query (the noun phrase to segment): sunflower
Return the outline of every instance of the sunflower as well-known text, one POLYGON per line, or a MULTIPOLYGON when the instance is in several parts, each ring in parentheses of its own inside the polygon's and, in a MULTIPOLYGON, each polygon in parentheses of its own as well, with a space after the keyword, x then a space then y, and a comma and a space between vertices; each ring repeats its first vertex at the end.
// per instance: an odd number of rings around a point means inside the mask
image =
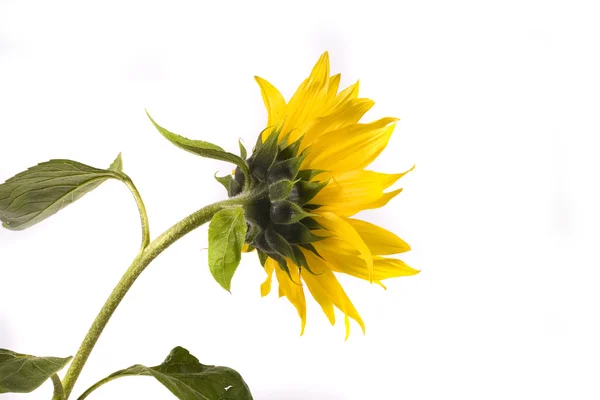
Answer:
MULTIPOLYGON (((362 210, 383 207, 403 189, 385 191, 409 171, 395 174, 380 173, 364 169, 385 149, 398 118, 384 118, 368 123, 359 123, 360 118, 375 104, 372 100, 358 97, 359 82, 338 92, 341 74, 330 76, 329 57, 326 51, 318 60, 309 77, 304 80, 287 104, 279 91, 266 80, 256 77, 268 115, 267 127, 260 135, 247 163, 250 169, 252 190, 265 194, 243 208, 247 225, 246 248, 249 252, 255 248, 268 277, 261 286, 262 297, 270 292, 273 275, 277 278, 280 298, 285 296, 296 308, 300 317, 302 335, 306 324, 306 289, 319 304, 333 326, 335 322, 334 306, 344 313, 347 339, 352 317, 365 332, 364 322, 337 279, 335 273, 342 273, 382 285, 381 281, 388 278, 413 275, 419 272, 397 259, 384 256, 410 251, 409 245, 393 233, 373 224, 351 217, 362 210)), ((244 177, 238 166, 228 194, 232 197, 244 190, 244 177)))

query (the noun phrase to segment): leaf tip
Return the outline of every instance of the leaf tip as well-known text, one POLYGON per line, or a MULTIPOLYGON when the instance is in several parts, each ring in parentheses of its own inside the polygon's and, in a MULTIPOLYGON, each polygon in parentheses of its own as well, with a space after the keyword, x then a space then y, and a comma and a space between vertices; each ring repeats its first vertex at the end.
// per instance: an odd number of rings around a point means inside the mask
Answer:
POLYGON ((113 162, 111 164, 108 169, 119 173, 123 173, 123 167, 122 152, 120 152, 113 162))

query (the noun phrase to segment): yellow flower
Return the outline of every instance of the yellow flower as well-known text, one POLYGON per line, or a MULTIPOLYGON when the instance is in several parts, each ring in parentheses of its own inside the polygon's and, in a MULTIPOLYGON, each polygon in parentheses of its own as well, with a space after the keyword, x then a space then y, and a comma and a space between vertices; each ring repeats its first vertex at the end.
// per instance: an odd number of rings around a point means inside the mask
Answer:
MULTIPOLYGON (((360 118, 375 104, 372 100, 358 97, 358 82, 339 92, 340 74, 330 76, 328 52, 325 52, 288 103, 275 87, 262 78, 256 77, 268 114, 268 122, 248 162, 256 185, 268 185, 269 196, 245 210, 249 228, 246 242, 257 249, 268 277, 260 288, 263 297, 270 292, 273 272, 278 280, 280 297, 285 296, 295 306, 301 319, 301 335, 306 323, 306 289, 320 305, 331 323, 335 323, 334 305, 345 315, 346 339, 349 333, 349 318, 353 319, 365 330, 363 321, 334 274, 343 273, 380 284, 384 279, 415 274, 419 272, 399 260, 385 256, 410 250, 409 245, 394 234, 371 223, 352 218, 358 211, 382 207, 402 190, 385 191, 406 173, 386 174, 364 169, 386 148, 397 118, 384 118, 368 123, 359 123, 360 118), (291 170, 287 177, 280 175, 280 170, 291 170)), ((238 182, 242 191, 243 181, 238 173, 238 182)))

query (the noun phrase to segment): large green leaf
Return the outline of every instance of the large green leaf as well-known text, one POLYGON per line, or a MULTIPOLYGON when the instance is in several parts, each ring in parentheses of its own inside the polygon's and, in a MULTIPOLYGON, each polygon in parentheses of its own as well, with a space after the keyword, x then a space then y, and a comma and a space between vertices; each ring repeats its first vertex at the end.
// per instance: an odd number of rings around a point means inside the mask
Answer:
POLYGON ((247 230, 242 207, 222 209, 215 214, 210 223, 208 231, 208 236, 209 246, 208 250, 209 266, 211 272, 216 281, 225 289, 229 291, 232 278, 238 266, 241 259, 241 252, 247 230))
POLYGON ((126 376, 152 376, 160 382, 178 398, 182 400, 252 400, 252 396, 248 387, 240 375, 233 369, 226 367, 203 365, 187 350, 181 347, 175 347, 161 365, 153 367, 148 367, 138 364, 123 370, 114 373, 97 383, 85 392, 79 399, 83 400, 94 390, 106 383, 118 378, 126 376))
POLYGON ((249 174, 248 167, 244 159, 232 153, 227 152, 219 146, 205 141, 197 140, 192 140, 171 132, 156 123, 147 111, 146 112, 148 117, 156 128, 165 138, 178 147, 182 149, 200 156, 215 159, 232 163, 240 167, 247 177, 249 174))
POLYGON ((71 357, 64 358, 50 357, 38 357, 16 353, 12 351, 4 349, 0 349, 0 394, 5 393, 28 393, 34 391, 48 379, 63 368, 70 361, 71 357))
POLYGON ((108 170, 99 169, 77 162, 69 160, 53 160, 39 164, 8 179, 5 183, 0 185, 0 218, 5 228, 13 230, 22 230, 36 224, 54 214, 97 187, 106 180, 111 178, 123 180, 124 176, 120 172, 122 165, 120 154, 108 170))

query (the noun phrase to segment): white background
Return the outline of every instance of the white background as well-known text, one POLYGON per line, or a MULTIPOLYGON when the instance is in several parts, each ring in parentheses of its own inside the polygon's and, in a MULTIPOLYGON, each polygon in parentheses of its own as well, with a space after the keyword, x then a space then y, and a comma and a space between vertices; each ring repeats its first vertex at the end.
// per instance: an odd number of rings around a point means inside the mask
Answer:
MULTIPOLYGON (((343 318, 332 328, 313 299, 309 300, 306 334, 299 337, 300 322, 292 305, 275 292, 261 300, 259 286, 265 276, 255 255, 245 256, 233 283, 233 296, 219 288, 207 269, 206 227, 193 232, 160 256, 144 273, 114 315, 75 388, 75 395, 109 373, 136 363, 158 365, 174 345, 185 346, 204 363, 232 366, 243 374, 257 399, 600 399, 600 261, 600 211, 598 143, 600 99, 599 14, 593 2, 550 1, 290 2, 77 2, 0 0, 0 177, 2 181, 32 165, 53 158, 68 158, 105 168, 122 150, 126 169, 146 200, 153 237, 200 207, 226 196, 212 174, 231 170, 228 164, 199 158, 173 147, 156 132, 143 113, 147 107, 160 124, 184 136, 211 141, 236 152, 238 136, 251 146, 267 119, 253 74, 271 80, 288 99, 322 52, 329 49, 333 72, 341 72, 344 86, 361 79, 361 94, 378 102, 365 120, 391 115, 402 118, 392 140, 373 168, 387 172, 403 171, 416 163, 416 170, 400 182, 405 191, 384 209, 360 215, 397 233, 414 247, 403 259, 423 272, 418 276, 388 281, 388 291, 362 281, 340 278, 367 325, 366 337, 354 323, 350 339, 344 343, 343 318)), ((136 207, 125 187, 109 181, 56 216, 22 233, 0 230, 0 346, 29 354, 65 356, 74 353, 98 310, 137 251, 140 234, 136 207)), ((149 378, 126 378, 102 387, 90 399, 171 399, 171 393, 149 378)), ((49 399, 52 386, 48 383, 32 395, 4 395, 2 399, 49 399)))

